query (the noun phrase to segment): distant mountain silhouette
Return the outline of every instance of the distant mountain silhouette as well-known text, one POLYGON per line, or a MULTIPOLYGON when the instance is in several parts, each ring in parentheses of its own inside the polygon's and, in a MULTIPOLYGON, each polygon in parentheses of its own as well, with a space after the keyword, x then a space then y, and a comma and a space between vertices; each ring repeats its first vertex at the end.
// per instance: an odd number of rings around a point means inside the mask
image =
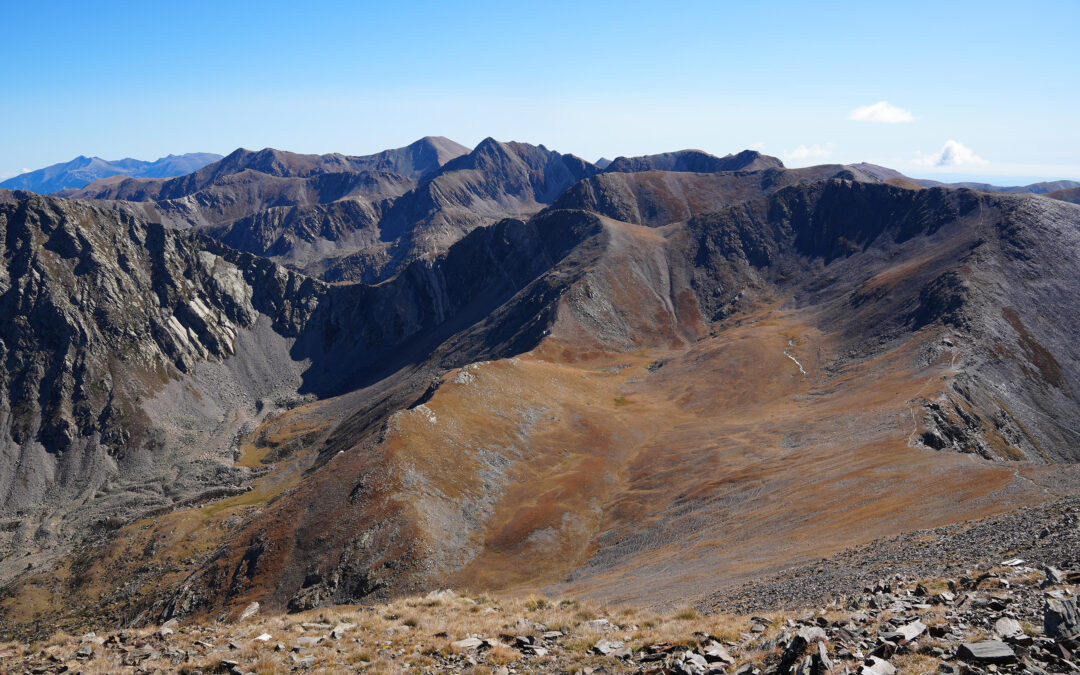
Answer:
POLYGON ((610 172, 636 172, 656 170, 707 173, 730 171, 754 171, 772 168, 783 168, 783 164, 779 159, 750 150, 745 150, 739 153, 718 157, 702 151, 693 149, 639 157, 619 157, 609 163, 603 171, 610 172))
POLYGON ((0 187, 14 190, 18 189, 27 190, 41 194, 48 194, 64 190, 81 188, 94 181, 116 175, 145 178, 157 178, 177 176, 190 173, 210 163, 221 159, 221 155, 210 153, 189 153, 182 155, 169 155, 152 162, 126 158, 121 160, 111 161, 95 157, 80 156, 69 162, 57 164, 41 169, 25 173, 0 183, 0 187))
POLYGON ((1018 194, 1045 194, 1057 191, 1080 187, 1080 181, 1064 180, 1040 182, 1022 186, 1000 186, 988 183, 974 182, 957 182, 949 183, 928 179, 911 178, 895 170, 885 167, 868 163, 856 163, 848 166, 866 172, 884 181, 907 181, 922 187, 936 187, 965 188, 991 192, 1018 194))

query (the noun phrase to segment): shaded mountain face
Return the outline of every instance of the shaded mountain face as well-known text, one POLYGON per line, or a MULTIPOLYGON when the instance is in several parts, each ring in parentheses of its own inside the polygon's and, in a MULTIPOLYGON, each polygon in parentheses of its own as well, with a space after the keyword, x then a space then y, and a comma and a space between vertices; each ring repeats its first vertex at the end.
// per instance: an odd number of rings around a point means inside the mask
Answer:
POLYGON ((365 157, 299 155, 269 149, 257 152, 241 150, 188 176, 165 181, 121 180, 104 181, 64 195, 82 199, 108 200, 111 207, 182 229, 195 228, 243 250, 266 256, 329 281, 358 280, 373 282, 387 279, 413 260, 439 253, 475 227, 510 216, 529 216, 551 202, 574 182, 597 171, 588 162, 535 146, 486 140, 471 151, 445 138, 426 138, 406 147, 365 157))
MULTIPOLYGON (((188 176, 163 181, 111 179, 63 195, 72 198, 108 200, 112 207, 178 228, 196 228, 239 249, 266 256, 302 272, 330 281, 361 281, 372 283, 389 278, 412 260, 439 253, 473 229, 507 217, 527 217, 545 207, 580 180, 598 173, 600 168, 572 155, 563 155, 540 146, 484 140, 472 152, 444 138, 425 138, 407 147, 367 157, 297 155, 270 149, 254 152, 241 150, 188 176)), ((719 158, 700 151, 682 151, 647 157, 620 158, 606 170, 627 173, 654 170, 715 173, 782 168, 780 161, 749 150, 719 158)))
MULTIPOLYGON (((285 204, 263 208, 248 227, 171 229, 155 221, 162 203, 67 201, 0 192, 5 267, 0 300, 14 321, 0 327, 4 387, 0 418, 5 494, 1 572, 13 581, 0 605, 5 625, 24 631, 94 619, 124 625, 195 614, 230 615, 255 600, 270 608, 295 610, 445 587, 567 592, 622 602, 681 602, 875 538, 1018 508, 1073 489, 1080 377, 1079 206, 1043 197, 892 185, 859 168, 607 172, 542 147, 488 141, 429 172, 396 198, 312 201, 342 219, 372 218, 359 248, 383 246, 390 274, 374 282, 326 283, 230 245, 287 228, 328 228, 285 204)), ((336 178, 359 174, 307 168, 273 178, 337 191, 336 178)), ((211 180, 205 192, 262 171, 247 169, 211 180)))
POLYGON ((41 169, 25 173, 0 183, 0 187, 15 190, 27 190, 41 194, 81 188, 95 181, 112 176, 155 178, 177 176, 190 173, 206 165, 221 159, 220 155, 209 153, 189 153, 182 155, 169 155, 154 161, 142 161, 129 158, 111 161, 95 157, 80 156, 69 162, 57 164, 41 169))

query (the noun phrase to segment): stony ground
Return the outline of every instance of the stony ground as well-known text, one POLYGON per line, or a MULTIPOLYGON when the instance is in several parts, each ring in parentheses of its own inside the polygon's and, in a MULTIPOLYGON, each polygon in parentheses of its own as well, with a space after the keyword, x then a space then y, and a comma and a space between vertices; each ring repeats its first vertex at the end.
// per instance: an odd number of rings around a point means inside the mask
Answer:
POLYGON ((838 595, 854 593, 882 578, 899 574, 908 578, 959 577, 972 568, 986 569, 1003 560, 1023 557, 1032 566, 1052 565, 1080 570, 1080 497, 1071 497, 1045 504, 934 529, 913 531, 850 548, 814 563, 786 569, 769 577, 748 583, 739 589, 715 594, 698 604, 701 610, 743 613, 763 610, 817 606, 838 595))
POLYGON ((688 607, 665 615, 640 610, 592 608, 571 600, 474 598, 445 591, 371 607, 340 607, 290 615, 266 616, 256 613, 236 623, 182 624, 172 621, 160 627, 74 636, 60 634, 40 643, 0 645, 0 671, 14 673, 224 673, 449 672, 498 674, 556 672, 575 673, 674 673, 678 674, 847 673, 890 675, 897 673, 1080 673, 1080 619, 1075 600, 1080 570, 1033 565, 1018 557, 946 579, 894 575, 877 581, 859 592, 806 611, 703 615, 688 607))

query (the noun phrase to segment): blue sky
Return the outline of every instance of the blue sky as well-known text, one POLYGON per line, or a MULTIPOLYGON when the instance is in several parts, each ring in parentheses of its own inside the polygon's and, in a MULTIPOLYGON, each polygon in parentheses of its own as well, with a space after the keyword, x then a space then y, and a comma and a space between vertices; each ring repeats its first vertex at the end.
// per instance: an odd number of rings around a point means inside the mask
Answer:
POLYGON ((749 147, 781 157, 790 167, 829 162, 874 161, 917 176, 979 179, 1080 178, 1080 47, 1074 33, 1080 22, 1080 2, 685 2, 669 8, 654 2, 449 3, 311 2, 4 2, 5 38, 0 44, 0 176, 88 155, 153 159, 169 153, 272 147, 300 152, 363 154, 406 144, 424 135, 445 135, 471 147, 486 136, 535 143, 592 159, 696 147, 719 155, 749 147))

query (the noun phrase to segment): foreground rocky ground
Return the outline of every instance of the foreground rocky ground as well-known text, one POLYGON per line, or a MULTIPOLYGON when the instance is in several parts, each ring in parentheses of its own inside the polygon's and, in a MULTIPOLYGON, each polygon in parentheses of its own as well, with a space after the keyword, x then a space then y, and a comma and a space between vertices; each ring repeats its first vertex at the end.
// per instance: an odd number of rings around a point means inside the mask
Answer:
MULTIPOLYGON (((1067 502, 1007 516, 1020 522, 1046 523, 1031 532, 1001 529, 986 534, 981 528, 1019 524, 997 518, 879 543, 886 558, 905 540, 943 547, 925 552, 945 556, 950 542, 987 535, 981 553, 989 556, 1011 537, 1045 543, 1028 559, 1021 549, 1011 558, 946 576, 888 574, 861 588, 844 587, 853 577, 835 574, 832 597, 802 610, 704 613, 689 607, 663 613, 627 608, 606 608, 538 597, 503 599, 441 591, 375 606, 346 606, 288 615, 264 616, 253 605, 237 623, 178 624, 78 636, 60 634, 34 644, 12 643, 0 646, 0 671, 15 673, 249 673, 330 672, 593 673, 759 674, 766 673, 892 675, 896 673, 1080 673, 1080 618, 1075 597, 1080 580, 1076 543, 1076 504, 1067 502)), ((808 570, 795 570, 757 586, 758 600, 785 604, 779 595, 785 587, 795 600, 811 596, 808 570)), ((866 574, 868 551, 845 553, 852 566, 847 573, 866 574)), ((730 600, 746 607, 750 587, 730 600)))

